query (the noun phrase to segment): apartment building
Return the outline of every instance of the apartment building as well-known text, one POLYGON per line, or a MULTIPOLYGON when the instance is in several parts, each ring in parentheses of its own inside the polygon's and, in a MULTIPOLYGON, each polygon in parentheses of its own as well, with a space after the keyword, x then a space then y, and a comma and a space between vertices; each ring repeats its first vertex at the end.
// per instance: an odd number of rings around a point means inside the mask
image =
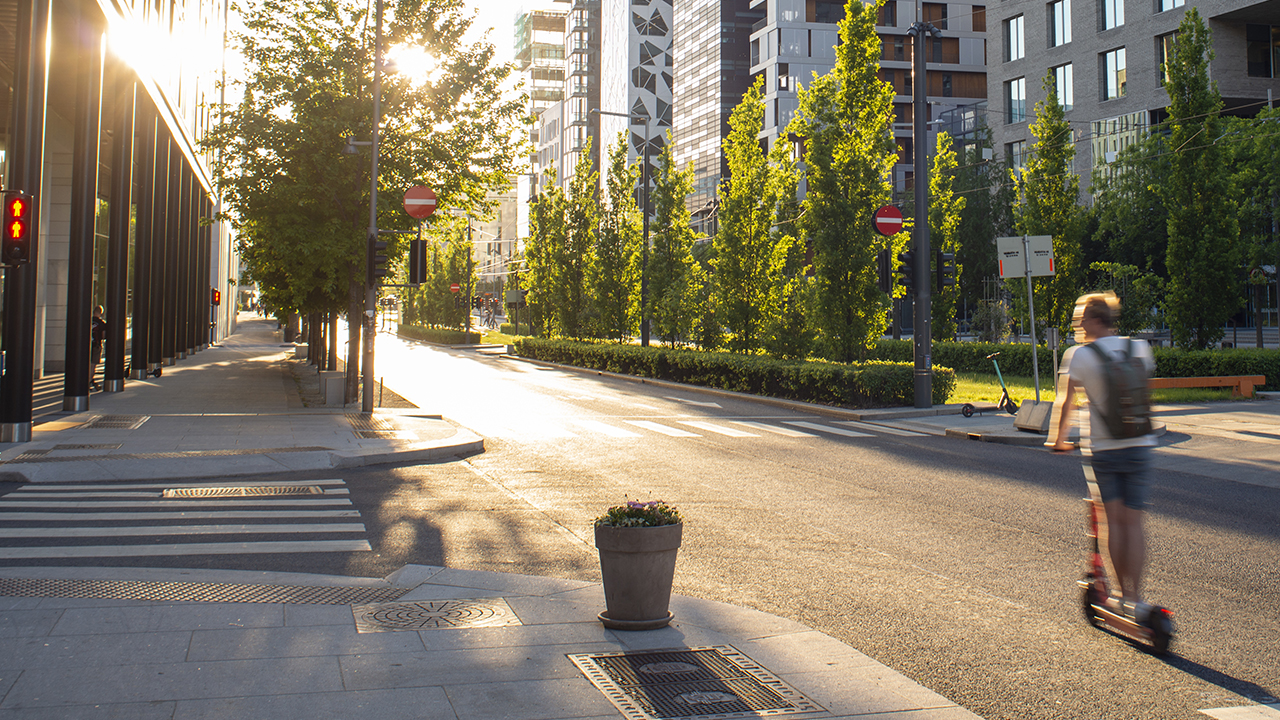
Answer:
MULTIPOLYGON (((529 115, 536 119, 545 110, 563 100, 565 80, 565 27, 569 11, 569 0, 558 0, 552 7, 529 10, 518 15, 515 24, 515 60, 522 75, 529 98, 529 115)), ((541 125, 535 121, 530 130, 530 142, 535 149, 539 147, 541 125)), ((540 154, 535 150, 530 158, 534 174, 540 172, 540 154)))
MULTIPOLYGON (((1161 65, 1168 56, 1186 8, 1185 0, 1053 0, 1049 2, 996 3, 991 6, 988 38, 992 53, 988 70, 988 94, 992 98, 987 115, 995 149, 1012 165, 1019 168, 1034 140, 1028 127, 1034 119, 1034 105, 1048 96, 1042 82, 1050 72, 1076 143, 1074 167, 1087 191, 1092 168, 1114 160, 1118 152, 1141 137, 1148 127, 1166 118, 1168 101, 1161 65)), ((1210 78, 1217 83, 1227 113, 1251 116, 1263 106, 1270 93, 1280 95, 1280 1, 1273 0, 1216 0, 1197 4, 1212 33, 1214 57, 1210 65, 1210 78)))

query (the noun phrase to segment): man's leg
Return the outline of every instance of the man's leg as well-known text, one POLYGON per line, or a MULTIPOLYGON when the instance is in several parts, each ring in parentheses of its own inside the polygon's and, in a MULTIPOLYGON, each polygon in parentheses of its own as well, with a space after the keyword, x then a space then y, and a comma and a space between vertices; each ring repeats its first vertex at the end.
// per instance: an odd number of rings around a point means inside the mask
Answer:
POLYGON ((1115 499, 1105 504, 1107 523, 1107 543, 1108 553, 1115 571, 1117 587, 1126 602, 1136 602, 1141 600, 1141 579, 1146 555, 1143 521, 1143 511, 1127 507, 1122 499, 1115 499))

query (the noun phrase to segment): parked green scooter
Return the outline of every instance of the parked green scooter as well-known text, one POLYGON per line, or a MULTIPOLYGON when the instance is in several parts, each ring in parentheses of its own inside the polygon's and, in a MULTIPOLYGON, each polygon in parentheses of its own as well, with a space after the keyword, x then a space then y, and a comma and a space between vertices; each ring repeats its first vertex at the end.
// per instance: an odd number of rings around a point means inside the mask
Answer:
POLYGON ((993 408, 986 406, 976 406, 970 403, 963 404, 961 412, 965 418, 972 417, 975 411, 980 412, 987 409, 1003 410, 1013 415, 1017 414, 1019 407, 1019 403, 1011 398, 1001 373, 996 357, 1002 353, 996 352, 985 357, 992 361, 1002 389, 1002 395, 993 408))

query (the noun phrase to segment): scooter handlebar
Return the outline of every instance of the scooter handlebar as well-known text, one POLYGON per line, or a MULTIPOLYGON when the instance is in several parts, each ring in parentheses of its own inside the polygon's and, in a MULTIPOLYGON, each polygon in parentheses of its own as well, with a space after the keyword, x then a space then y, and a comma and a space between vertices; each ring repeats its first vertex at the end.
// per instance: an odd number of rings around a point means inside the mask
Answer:
POLYGON ((991 354, 987 356, 986 355, 986 359, 992 359, 1001 354, 1001 353, 1002 352, 998 351, 996 352, 991 354))

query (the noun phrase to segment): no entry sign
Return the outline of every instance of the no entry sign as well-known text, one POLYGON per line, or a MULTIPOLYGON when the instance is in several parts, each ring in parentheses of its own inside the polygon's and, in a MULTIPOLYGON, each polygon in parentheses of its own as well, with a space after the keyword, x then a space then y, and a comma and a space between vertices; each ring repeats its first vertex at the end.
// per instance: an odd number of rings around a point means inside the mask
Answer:
POLYGON ((903 225, 903 216, 901 212, 897 207, 890 205, 886 205, 877 209, 874 215, 874 225, 877 232, 885 236, 890 236, 901 232, 903 225))
POLYGON ((452 283, 450 287, 450 291, 454 293, 460 292, 461 288, 460 283, 452 283))
POLYGON ((436 194, 429 188, 422 186, 415 186, 405 192, 403 201, 405 212, 415 219, 425 219, 434 213, 436 206, 436 194))

